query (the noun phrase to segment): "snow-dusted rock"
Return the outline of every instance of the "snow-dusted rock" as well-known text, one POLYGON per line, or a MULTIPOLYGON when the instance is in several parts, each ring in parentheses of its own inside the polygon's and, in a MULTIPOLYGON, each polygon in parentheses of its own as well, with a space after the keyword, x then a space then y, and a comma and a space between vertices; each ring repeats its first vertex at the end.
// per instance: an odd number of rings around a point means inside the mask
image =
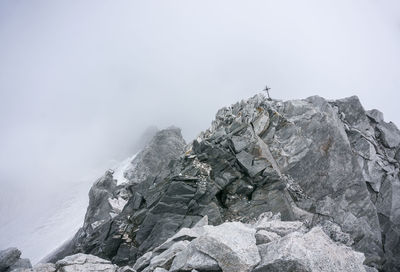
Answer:
POLYGON ((119 214, 123 209, 128 201, 127 200, 122 198, 123 197, 120 197, 116 198, 109 198, 108 201, 114 213, 119 214))

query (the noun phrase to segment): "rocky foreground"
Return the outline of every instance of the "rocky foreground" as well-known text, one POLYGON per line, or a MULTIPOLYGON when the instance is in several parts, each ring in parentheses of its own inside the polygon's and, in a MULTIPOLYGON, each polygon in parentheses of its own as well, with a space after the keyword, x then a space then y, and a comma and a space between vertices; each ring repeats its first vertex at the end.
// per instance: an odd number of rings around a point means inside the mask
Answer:
MULTIPOLYGON (((159 246, 140 257, 132 267, 119 267, 107 260, 95 256, 80 253, 66 257, 54 263, 40 264, 32 268, 28 260, 14 258, 15 262, 7 271, 34 272, 65 272, 88 271, 123 272, 141 271, 146 272, 155 271, 159 272, 198 271, 229 271, 233 272, 264 271, 342 271, 353 272, 378 270, 362 265, 365 259, 364 254, 355 251, 342 243, 352 244, 350 236, 342 232, 338 226, 334 224, 313 227, 309 230, 301 221, 281 221, 280 214, 274 215, 270 212, 262 214, 254 224, 246 224, 239 222, 226 222, 217 226, 208 225, 207 215, 191 228, 183 228, 159 246), (338 242, 334 242, 328 235, 335 237, 338 242)), ((17 249, 9 249, 10 252, 17 249)))
MULTIPOLYGON (((376 110, 365 111, 356 96, 330 102, 320 97, 311 97, 303 100, 281 101, 270 101, 260 94, 249 99, 219 110, 211 127, 190 144, 186 145, 178 128, 171 128, 158 132, 148 146, 137 155, 125 172, 126 183, 119 184, 110 171, 96 181, 89 193, 90 201, 84 224, 74 238, 47 258, 47 268, 33 268, 33 271, 254 271, 377 271, 400 271, 400 187, 399 172, 400 150, 400 132, 393 123, 383 121, 383 114, 376 110)), ((13 271, 11 266, 1 266, 0 271, 13 271)))

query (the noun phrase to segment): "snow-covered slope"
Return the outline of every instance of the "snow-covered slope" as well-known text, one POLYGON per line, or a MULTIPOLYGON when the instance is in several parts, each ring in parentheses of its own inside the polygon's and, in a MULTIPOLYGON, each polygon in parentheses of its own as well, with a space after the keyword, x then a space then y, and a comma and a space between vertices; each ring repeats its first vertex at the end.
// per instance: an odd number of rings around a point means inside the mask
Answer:
POLYGON ((38 206, 34 203, 19 202, 17 198, 13 199, 13 209, 19 213, 9 218, 2 218, 8 221, 4 224, 0 224, 0 248, 5 248, 13 246, 21 249, 26 257, 30 258, 32 263, 36 263, 45 255, 54 249, 54 244, 60 244, 72 237, 82 224, 88 203, 87 194, 93 180, 82 180, 82 181, 66 185, 58 190, 48 194, 48 196, 51 200, 45 201, 38 206), (29 213, 26 218, 22 213, 29 213))
POLYGON ((125 160, 115 166, 113 170, 114 170, 113 176, 117 181, 117 185, 124 184, 122 183, 128 182, 128 179, 126 178, 124 173, 129 169, 132 167, 132 163, 131 163, 134 159, 136 157, 137 153, 130 157, 126 158, 125 160))
MULTIPOLYGON (((0 248, 17 247, 21 249, 25 257, 30 258, 33 264, 37 262, 54 250, 54 245, 60 245, 72 238, 82 225, 88 204, 88 192, 94 181, 102 172, 98 171, 87 178, 83 179, 78 182, 61 185, 63 186, 45 196, 50 199, 41 203, 31 203, 20 195, 6 199, 0 199, 0 203, 3 217, 2 216, 0 227, 0 248), (13 215, 10 209, 17 212, 13 215), (9 213, 4 212, 8 209, 9 213)), ((136 154, 120 162, 111 163, 114 173, 114 177, 117 181, 118 185, 128 181, 123 174, 131 165, 131 161, 135 158, 136 154)), ((120 206, 124 203, 109 203, 115 205, 120 206)))

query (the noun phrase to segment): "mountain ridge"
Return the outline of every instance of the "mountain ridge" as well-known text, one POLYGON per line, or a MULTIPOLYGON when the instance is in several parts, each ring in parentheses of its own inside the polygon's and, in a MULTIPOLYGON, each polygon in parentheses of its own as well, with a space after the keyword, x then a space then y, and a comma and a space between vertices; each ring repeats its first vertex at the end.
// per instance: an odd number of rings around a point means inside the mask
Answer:
MULTIPOLYGON (((364 253, 366 269, 374 267, 381 271, 400 271, 400 188, 399 171, 400 149, 400 132, 394 124, 384 122, 382 113, 377 110, 365 111, 356 96, 335 100, 329 100, 316 96, 300 100, 279 101, 266 99, 261 93, 250 98, 219 110, 210 128, 203 132, 192 142, 186 145, 178 129, 172 128, 160 131, 146 148, 135 157, 133 165, 142 165, 124 172, 128 183, 118 184, 109 171, 92 186, 89 205, 84 225, 69 244, 47 260, 54 262, 66 256, 78 253, 92 254, 120 265, 135 265, 149 252, 158 253, 156 249, 180 230, 194 227, 205 215, 211 225, 217 226, 227 221, 249 224, 267 212, 280 215, 283 221, 300 221, 308 230, 318 226, 330 226, 323 228, 330 238, 339 243, 351 245, 354 250, 364 253)), ((170 264, 164 264, 163 269, 170 269, 170 264)), ((142 271, 152 271, 149 266, 142 271)))

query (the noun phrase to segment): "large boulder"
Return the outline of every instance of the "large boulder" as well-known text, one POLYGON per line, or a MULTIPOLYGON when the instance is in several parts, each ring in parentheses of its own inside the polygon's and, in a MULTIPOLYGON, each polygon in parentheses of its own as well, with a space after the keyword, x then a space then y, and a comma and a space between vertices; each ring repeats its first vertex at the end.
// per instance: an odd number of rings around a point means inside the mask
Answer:
POLYGON ((0 272, 2 272, 6 271, 14 264, 19 260, 21 255, 21 251, 16 248, 8 248, 4 250, 1 250, 0 253, 0 272))
POLYGON ((283 272, 290 271, 313 272, 339 272, 343 271, 350 272, 361 272, 365 271, 363 264, 365 258, 363 254, 358 252, 353 251, 350 247, 335 244, 323 231, 321 227, 315 227, 305 234, 300 232, 294 232, 278 240, 258 246, 262 260, 258 266, 252 271, 257 272, 283 272))
POLYGON ((25 258, 20 258, 21 254, 21 252, 19 249, 11 247, 0 251, 0 272, 8 272, 12 271, 17 272, 32 268, 32 266, 30 260, 25 258))
MULTIPOLYGON (((255 267, 260 260, 260 257, 256 246, 255 231, 254 229, 238 222, 230 222, 215 226, 206 226, 202 235, 191 242, 194 248, 198 251, 210 257, 215 260, 223 271, 243 271, 241 272, 251 271, 253 267, 255 267)), ((201 269, 199 266, 195 269, 201 269)))
POLYGON ((117 272, 118 266, 111 264, 111 262, 107 260, 102 259, 92 255, 83 254, 79 253, 74 255, 68 256, 63 259, 58 261, 55 265, 58 272, 87 272, 92 271, 117 272))

